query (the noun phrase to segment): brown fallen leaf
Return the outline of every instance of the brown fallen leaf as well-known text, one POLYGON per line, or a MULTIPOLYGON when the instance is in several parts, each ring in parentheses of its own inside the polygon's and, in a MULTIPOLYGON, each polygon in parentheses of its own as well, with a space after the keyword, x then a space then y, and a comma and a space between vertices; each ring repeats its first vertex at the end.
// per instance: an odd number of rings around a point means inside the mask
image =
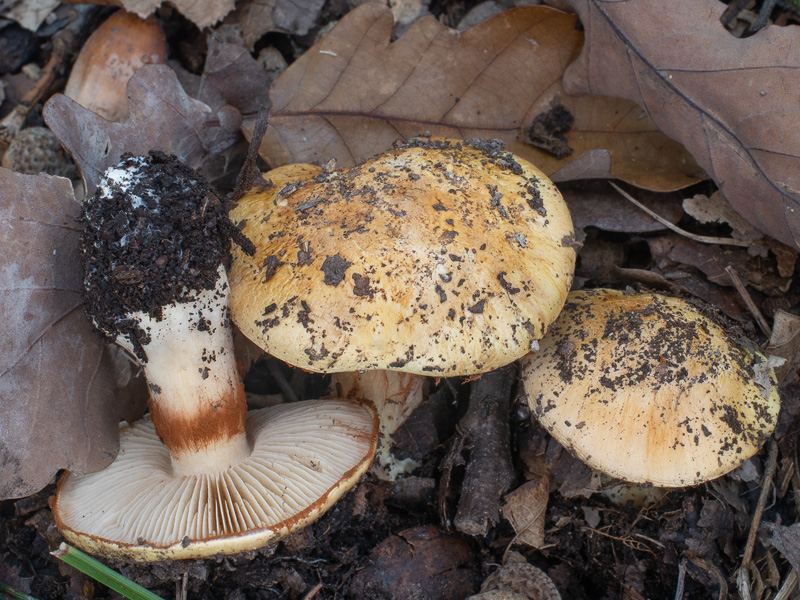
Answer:
POLYGON ((564 79, 568 94, 613 94, 641 104, 663 132, 685 145, 741 215, 760 230, 788 244, 800 245, 800 124, 795 106, 800 95, 800 80, 795 73, 800 65, 800 47, 794 27, 767 27, 747 39, 735 39, 719 22, 726 5, 715 0, 669 2, 574 0, 548 0, 553 6, 578 13, 587 33, 586 45, 577 61, 567 70, 564 79))
POLYGON ((779 296, 787 292, 791 284, 791 277, 783 277, 778 273, 776 260, 764 260, 759 257, 751 256, 745 248, 704 244, 681 236, 670 234, 648 240, 652 254, 656 257, 665 257, 677 263, 692 266, 702 271, 711 282, 723 286, 732 286, 733 282, 726 269, 729 265, 733 267, 746 284, 769 295, 779 296))
POLYGON ((560 75, 581 49, 582 35, 575 27, 575 17, 540 6, 522 7, 505 11, 462 33, 448 28, 431 16, 418 19, 399 40, 390 42, 393 24, 390 9, 377 3, 366 3, 347 14, 336 27, 275 80, 271 92, 273 105, 269 129, 260 152, 272 167, 299 162, 325 162, 333 156, 343 167, 390 148, 395 141, 423 133, 458 138, 478 137, 503 139, 510 150, 540 166, 547 174, 560 171, 561 179, 586 175, 617 177, 643 187, 662 190, 678 189, 705 177, 681 145, 659 133, 640 108, 630 102, 599 96, 570 97, 563 93, 560 75), (525 132, 538 117, 552 111, 554 103, 562 105, 575 119, 565 138, 573 152, 561 160, 525 141, 525 132), (571 171, 564 166, 575 162, 579 166, 571 171))
POLYGON ((75 220, 81 207, 73 197, 69 180, 45 175, 29 176, 0 169, 0 309, 3 331, 0 337, 0 404, 3 408, 0 423, 0 499, 28 495, 44 487, 61 467, 82 473, 98 470, 110 464, 117 451, 119 410, 110 360, 103 341, 94 333, 83 311, 81 296, 82 277, 77 255, 80 231, 75 220))
MULTIPOLYGON (((234 7, 235 0, 170 0, 169 4, 173 5, 178 11, 202 29, 214 25, 229 13, 234 7)), ((74 4, 94 4, 121 7, 128 11, 136 14, 143 19, 154 13, 162 4, 164 0, 64 0, 74 4)))
POLYGON ((774 316, 772 332, 766 352, 767 355, 783 358, 786 362, 774 369, 778 381, 782 382, 793 367, 796 358, 800 352, 800 317, 786 311, 779 309, 774 316))
POLYGON ((537 548, 542 548, 545 543, 544 533, 545 519, 549 495, 550 478, 545 476, 538 479, 527 482, 505 496, 502 511, 503 515, 512 525, 516 533, 515 542, 537 548))
POLYGON ((175 155, 188 166, 199 169, 209 157, 216 155, 239 139, 237 109, 225 105, 215 112, 204 103, 191 98, 185 93, 173 71, 165 65, 146 65, 135 72, 128 83, 129 116, 124 122, 110 122, 87 110, 62 94, 57 94, 50 99, 43 109, 45 121, 69 151, 80 168, 86 185, 87 195, 92 195, 105 169, 117 163, 124 152, 143 155, 152 149, 175 155))
POLYGON ((697 194, 690 198, 683 199, 683 206, 685 211, 701 223, 725 223, 731 227, 731 236, 736 239, 754 242, 762 237, 761 233, 750 225, 747 221, 736 212, 721 192, 718 190, 709 196, 697 194))

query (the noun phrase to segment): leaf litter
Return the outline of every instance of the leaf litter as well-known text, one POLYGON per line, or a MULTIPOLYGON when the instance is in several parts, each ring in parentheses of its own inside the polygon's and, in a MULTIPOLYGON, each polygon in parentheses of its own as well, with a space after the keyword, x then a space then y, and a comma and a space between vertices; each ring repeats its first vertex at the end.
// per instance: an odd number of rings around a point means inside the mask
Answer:
MULTIPOLYGON (((180 64, 140 68, 129 84, 130 116, 120 124, 107 122, 57 95, 44 110, 48 123, 76 159, 88 187, 126 150, 174 152, 194 167, 214 167, 219 184, 231 186, 245 149, 236 130, 241 122, 247 132, 257 112, 273 102, 270 128, 260 154, 270 166, 292 162, 356 162, 407 136, 421 133, 497 137, 562 181, 583 240, 576 284, 596 286, 649 286, 704 298, 737 320, 748 335, 765 343, 749 310, 753 305, 773 326, 772 348, 788 360, 783 387, 784 407, 777 435, 780 462, 758 455, 735 472, 701 488, 668 491, 645 506, 615 504, 597 491, 618 488, 572 457, 533 422, 522 397, 508 413, 517 478, 503 499, 503 519, 484 536, 461 537, 450 529, 470 456, 470 443, 452 449, 456 422, 468 404, 469 382, 442 380, 403 432, 410 452, 424 464, 414 478, 395 485, 366 478, 324 518, 275 546, 243 556, 151 566, 115 565, 165 598, 178 591, 199 598, 412 598, 427 584, 429 597, 462 598, 501 564, 512 571, 516 560, 542 568, 564 598, 673 597, 679 589, 688 597, 736 597, 745 587, 752 597, 764 597, 791 583, 794 531, 782 525, 798 520, 793 498, 798 380, 796 250, 780 229, 762 226, 774 207, 769 195, 744 207, 721 173, 664 123, 651 104, 599 95, 572 96, 571 75, 598 43, 597 23, 580 14, 587 31, 586 45, 573 16, 534 6, 506 11, 459 35, 429 16, 416 21, 394 42, 388 8, 367 5, 342 14, 317 15, 316 25, 339 15, 340 24, 315 44, 298 33, 286 36, 300 56, 271 84, 252 56, 248 36, 210 35, 205 70, 199 77, 180 64), (626 189, 669 224, 701 238, 744 240, 748 247, 702 244, 675 233, 611 192, 607 185, 585 179, 613 177, 652 191, 626 189), (762 485, 775 500, 763 511, 761 537, 747 534, 757 530, 762 485), (739 275, 748 303, 731 281, 729 268, 739 275), (705 181, 697 163, 706 168, 716 183, 705 181), (748 223, 788 244, 757 234, 748 223), (450 474, 445 485, 440 473, 447 463, 450 474), (450 583, 431 576, 450 573, 450 583), (682 141, 693 155, 664 133, 682 141)), ((141 411, 117 386, 137 379, 129 361, 117 352, 112 362, 85 320, 66 327, 66 317, 47 330, 48 349, 62 349, 43 379, 12 366, 0 379, 4 407, 13 407, 0 423, 0 439, 31 464, 12 496, 31 493, 46 484, 58 468, 97 469, 115 453, 118 414, 133 418, 141 411), (9 373, 15 386, 57 382, 62 394, 8 395, 9 373), (94 350, 94 380, 63 351, 78 340, 87 356, 94 350), (64 438, 41 419, 56 413, 64 438), (31 450, 47 459, 36 463, 31 450)), ((47 548, 59 542, 46 504, 52 486, 27 498, 0 504, 0 556, 4 556, 0 577, 45 597, 85 596, 80 576, 61 576, 47 557, 47 548)), ((54 256, 66 256, 59 291, 35 289, 42 301, 0 301, 13 323, 14 339, 0 338, 0 365, 40 336, 43 316, 30 320, 15 313, 42 305, 82 313, 73 300, 81 283, 69 255, 70 225, 55 235, 3 237, 4 278, 18 289, 28 270, 50 273, 54 256)), ((77 206, 65 180, 3 173, 0 207, 31 211, 24 226, 50 231, 54 206, 77 206)), ((248 392, 254 401, 295 395, 301 398, 326 394, 324 380, 249 355, 248 392)), ((699 16, 683 1, 675 12, 700 19, 697 28, 717 32, 716 5, 699 16)), ((646 8, 633 25, 654 28, 662 17, 658 7, 646 8)), ((769 26, 748 44, 789 37, 769 26)), ((586 4, 583 9, 622 10, 626 7, 586 4)), ((158 19, 174 25, 175 13, 161 11, 158 19)), ((762 147, 770 147, 772 129, 765 128, 762 147)), ((12 462, 2 458, 0 484, 12 462)), ((621 94, 623 90, 602 88, 600 94, 621 94)), ((732 82, 712 90, 736 89, 732 82)))

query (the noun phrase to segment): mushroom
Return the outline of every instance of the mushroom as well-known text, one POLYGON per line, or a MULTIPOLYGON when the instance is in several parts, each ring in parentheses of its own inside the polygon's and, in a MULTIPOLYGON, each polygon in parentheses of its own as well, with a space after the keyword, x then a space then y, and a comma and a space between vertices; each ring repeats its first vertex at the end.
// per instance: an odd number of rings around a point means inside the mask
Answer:
POLYGON ((625 481, 669 487, 687 486, 706 481, 728 472, 756 453, 775 427, 779 410, 779 397, 773 376, 764 357, 736 340, 711 318, 682 299, 658 294, 632 294, 602 289, 572 292, 551 331, 540 342, 540 351, 523 360, 523 384, 534 416, 565 447, 593 468, 625 481))
POLYGON ((92 552, 141 560, 196 557, 254 549, 307 524, 320 515, 355 482, 371 463, 377 437, 377 418, 371 408, 349 401, 305 401, 246 413, 245 393, 234 356, 228 305, 228 285, 224 266, 232 239, 247 250, 249 243, 227 218, 226 206, 203 180, 173 157, 151 152, 149 157, 127 157, 106 172, 95 196, 85 203, 82 251, 85 269, 86 310, 97 328, 129 350, 142 364, 150 391, 150 416, 121 428, 120 453, 107 469, 89 475, 68 474, 60 480, 54 505, 55 522, 68 540, 92 552))
MULTIPOLYGON (((338 170, 305 164, 287 165, 267 173, 268 183, 241 198, 230 215, 257 248, 253 257, 234 249, 231 271, 231 317, 244 334, 274 356, 309 371, 335 374, 339 394, 362 396, 377 404, 383 440, 397 429, 423 398, 423 376, 470 376, 494 370, 527 354, 559 313, 571 284, 576 254, 570 213, 556 188, 538 168, 506 151, 500 141, 415 138, 353 168, 338 170)), ((389 462, 387 444, 382 444, 382 461, 389 462)))
POLYGON ((165 64, 168 47, 166 38, 154 15, 144 19, 124 10, 118 10, 105 20, 87 39, 76 59, 65 87, 64 94, 95 113, 110 121, 123 121, 128 113, 127 82, 136 70, 146 64, 165 64))

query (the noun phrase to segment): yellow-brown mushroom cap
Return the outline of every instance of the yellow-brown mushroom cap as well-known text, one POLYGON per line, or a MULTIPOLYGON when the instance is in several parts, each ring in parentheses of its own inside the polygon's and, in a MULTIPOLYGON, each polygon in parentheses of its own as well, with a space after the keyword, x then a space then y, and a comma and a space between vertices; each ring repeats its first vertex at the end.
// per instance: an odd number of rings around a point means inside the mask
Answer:
POLYGON ((732 340, 719 325, 683 300, 656 294, 626 294, 612 290, 588 290, 571 293, 551 332, 540 341, 540 351, 523 360, 523 378, 528 401, 536 418, 559 442, 595 469, 628 481, 666 486, 692 485, 725 474, 754 454, 775 428, 780 403, 774 379, 760 357, 732 340))
POLYGON ((460 143, 447 140, 417 140, 371 159, 358 167, 332 172, 310 165, 289 165, 267 173, 270 184, 241 198, 231 217, 258 248, 253 258, 235 250, 230 276, 232 318, 245 335, 272 354, 292 364, 317 373, 377 369, 400 370, 426 375, 467 375, 491 370, 525 355, 559 313, 571 284, 575 258, 573 228, 567 207, 553 184, 535 167, 491 142, 460 143))

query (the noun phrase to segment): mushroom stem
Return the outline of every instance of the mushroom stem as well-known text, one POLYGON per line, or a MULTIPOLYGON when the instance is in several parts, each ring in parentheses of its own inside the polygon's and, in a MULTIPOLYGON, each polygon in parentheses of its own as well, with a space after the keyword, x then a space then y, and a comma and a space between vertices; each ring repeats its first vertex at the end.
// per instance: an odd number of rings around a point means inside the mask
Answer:
POLYGON ((369 399, 376 407, 380 421, 381 437, 391 436, 407 419, 420 404, 424 398, 424 377, 416 374, 385 370, 375 370, 373 371, 336 373, 332 375, 332 386, 338 397, 369 399))
POLYGON ((149 342, 141 345, 147 360, 142 363, 150 391, 150 411, 156 431, 169 450, 175 474, 180 475, 222 470, 250 453, 245 433, 246 399, 234 356, 232 337, 228 319, 228 285, 224 268, 220 265, 215 288, 197 293, 192 301, 176 303, 163 307, 161 318, 157 320, 141 312, 130 315, 148 335, 149 342))
POLYGON ((391 452, 393 446, 392 435, 409 417, 424 399, 425 377, 416 374, 389 370, 372 370, 374 371, 336 373, 332 375, 332 387, 337 397, 356 399, 367 399, 375 405, 379 419, 380 435, 372 472, 381 479, 394 481, 399 475, 409 473, 419 466, 418 462, 410 458, 401 460, 395 459, 391 452))

